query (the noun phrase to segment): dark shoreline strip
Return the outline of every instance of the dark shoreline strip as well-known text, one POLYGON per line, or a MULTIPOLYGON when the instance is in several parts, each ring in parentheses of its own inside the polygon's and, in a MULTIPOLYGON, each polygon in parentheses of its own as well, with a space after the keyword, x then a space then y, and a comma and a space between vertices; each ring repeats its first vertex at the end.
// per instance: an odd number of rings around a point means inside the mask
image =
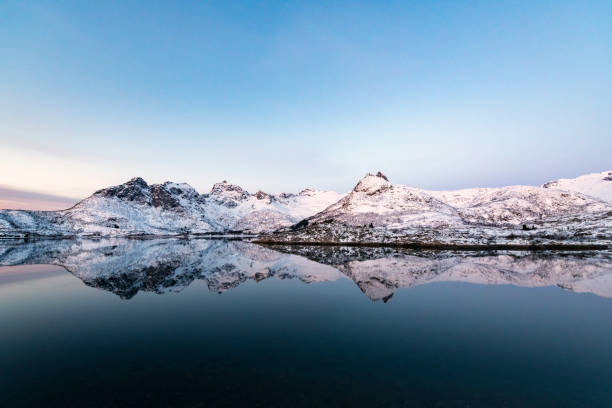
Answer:
POLYGON ((605 244, 561 244, 557 243, 545 244, 455 244, 433 243, 416 243, 412 242, 408 243, 394 242, 385 243, 369 242, 319 242, 297 241, 256 240, 251 240, 250 242, 263 245, 276 246, 288 245, 289 246, 328 246, 361 247, 384 247, 397 248, 420 249, 459 250, 527 250, 531 251, 552 250, 577 251, 590 250, 606 250, 610 247, 605 244))
POLYGON ((324 241, 320 242, 304 241, 284 241, 261 239, 250 239, 254 236, 231 234, 201 234, 195 235, 182 234, 178 235, 138 235, 116 236, 77 236, 73 235, 57 236, 39 236, 35 235, 26 237, 20 236, 0 236, 0 241, 20 241, 25 242, 49 240, 71 240, 75 239, 98 240, 106 238, 143 240, 152 239, 209 239, 242 240, 258 244, 272 246, 308 246, 355 247, 394 248, 445 250, 524 250, 531 251, 554 250, 576 251, 591 250, 605 250, 612 249, 612 245, 602 244, 566 244, 560 243, 538 244, 457 244, 402 242, 336 242, 324 241))

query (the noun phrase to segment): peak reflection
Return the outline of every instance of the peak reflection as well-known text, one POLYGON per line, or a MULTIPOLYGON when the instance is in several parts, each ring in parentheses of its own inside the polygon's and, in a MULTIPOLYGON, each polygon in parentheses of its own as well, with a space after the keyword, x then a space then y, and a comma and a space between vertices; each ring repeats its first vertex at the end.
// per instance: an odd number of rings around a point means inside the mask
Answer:
POLYGON ((510 251, 482 252, 430 251, 417 251, 383 248, 302 247, 290 246, 266 247, 242 241, 161 239, 150 240, 104 239, 100 240, 76 240, 42 241, 27 243, 0 243, 0 266, 31 264, 47 264, 60 265, 88 285, 114 293, 127 300, 141 291, 157 293, 179 292, 196 280, 204 281, 210 290, 221 293, 250 280, 260 281, 268 278, 297 279, 306 283, 333 281, 343 277, 349 278, 372 300, 390 301, 395 289, 445 281, 484 284, 508 284, 530 287, 554 285, 577 292, 589 292, 601 296, 612 297, 612 254, 608 251, 576 253, 550 252, 539 253, 510 251))

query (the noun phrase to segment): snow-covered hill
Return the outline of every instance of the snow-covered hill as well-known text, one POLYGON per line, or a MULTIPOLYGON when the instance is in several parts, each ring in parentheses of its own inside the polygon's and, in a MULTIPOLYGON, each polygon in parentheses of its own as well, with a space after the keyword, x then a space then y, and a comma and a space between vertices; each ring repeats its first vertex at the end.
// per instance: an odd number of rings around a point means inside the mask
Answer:
POLYGON ((573 179, 560 179, 546 183, 542 187, 549 189, 554 189, 578 192, 590 196, 595 197, 608 202, 612 202, 612 170, 599 173, 595 173, 583 175, 573 179))
POLYGON ((343 195, 329 191, 305 190, 298 194, 282 194, 275 196, 260 192, 251 194, 240 187, 226 182, 216 183, 209 194, 200 194, 188 184, 171 182, 149 185, 141 178, 135 178, 123 184, 100 190, 68 210, 51 212, 8 210, 0 211, 0 236, 22 236, 26 234, 49 236, 103 236, 158 235, 221 233, 235 231, 252 234, 272 231, 281 227, 286 227, 320 211, 340 199, 343 195))
POLYGON ((515 186, 500 188, 486 188, 451 191, 429 191, 401 185, 393 185, 380 171, 377 175, 369 174, 362 178, 351 192, 329 208, 303 221, 292 228, 266 238, 270 241, 315 242, 371 242, 473 244, 515 244, 546 243, 564 241, 596 242, 612 243, 612 204, 578 192, 527 186, 515 186))

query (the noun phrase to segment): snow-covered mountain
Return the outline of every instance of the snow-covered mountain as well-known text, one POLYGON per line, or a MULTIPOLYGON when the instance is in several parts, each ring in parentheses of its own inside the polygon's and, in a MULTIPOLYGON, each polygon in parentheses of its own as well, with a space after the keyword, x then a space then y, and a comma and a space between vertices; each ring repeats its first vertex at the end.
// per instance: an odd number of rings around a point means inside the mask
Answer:
POLYGON ((578 192, 590 196, 595 197, 608 202, 612 202, 612 170, 599 173, 595 173, 583 175, 573 179, 560 179, 546 183, 542 187, 549 189, 554 189, 578 192))
POLYGON ((559 180, 540 186, 514 186, 498 188, 479 188, 449 191, 432 191, 391 183, 381 172, 365 175, 349 194, 307 189, 298 194, 271 195, 260 191, 252 195, 240 187, 223 181, 214 185, 208 194, 200 194, 189 185, 169 182, 150 185, 140 178, 135 178, 123 184, 100 190, 71 208, 63 211, 32 211, 0 210, 0 237, 49 236, 85 236, 186 235, 233 232, 266 236, 262 240, 278 242, 343 242, 449 244, 484 245, 488 244, 509 245, 541 244, 567 242, 612 244, 612 172, 587 175, 570 180, 559 180))
POLYGON ((352 191, 336 203, 319 213, 282 232, 265 239, 269 241, 288 242, 379 242, 445 244, 524 244, 569 241, 612 243, 612 204, 597 198, 573 191, 527 186, 514 186, 499 188, 484 188, 449 191, 430 191, 391 183, 381 172, 377 174, 368 174, 360 180, 352 191))
POLYGON ((298 194, 280 194, 276 196, 260 192, 251 194, 240 187, 223 181, 214 185, 210 193, 200 194, 188 184, 171 182, 149 185, 141 178, 135 178, 123 184, 100 190, 69 209, 62 211, 38 211, 6 210, 0 211, 0 236, 22 236, 26 234, 49 236, 96 236, 161 235, 219 233, 234 231, 251 234, 272 231, 281 227, 286 227, 320 211, 340 199, 342 195, 334 192, 307 189, 298 194))
POLYGON ((464 282, 480 284, 508 284, 531 287, 556 285, 577 292, 588 292, 612 298, 612 255, 611 251, 571 252, 545 252, 537 253, 521 251, 476 252, 448 251, 417 251, 383 248, 363 248, 312 246, 285 246, 279 251, 242 241, 167 239, 138 240, 114 238, 93 240, 42 240, 28 243, 18 242, 7 242, 0 246, 0 266, 31 264, 46 264, 61 265, 87 285, 112 292, 125 299, 131 298, 141 291, 158 293, 179 292, 196 280, 203 282, 213 292, 224 292, 250 280, 279 279, 297 279, 306 283, 333 281, 343 278, 352 279, 363 293, 373 300, 388 300, 398 288, 410 287, 436 282, 464 282))

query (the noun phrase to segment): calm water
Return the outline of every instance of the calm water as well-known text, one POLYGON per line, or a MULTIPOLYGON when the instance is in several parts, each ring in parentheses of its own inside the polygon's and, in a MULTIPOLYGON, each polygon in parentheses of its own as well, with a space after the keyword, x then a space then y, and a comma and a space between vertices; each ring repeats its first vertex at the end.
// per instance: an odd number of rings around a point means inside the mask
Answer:
POLYGON ((612 407, 612 298, 612 271, 609 254, 431 253, 341 249, 281 248, 277 251, 242 242, 204 241, 118 241, 0 244, 0 266, 0 283, 0 407, 121 407, 144 406, 183 407, 227 406, 516 407, 612 407))

